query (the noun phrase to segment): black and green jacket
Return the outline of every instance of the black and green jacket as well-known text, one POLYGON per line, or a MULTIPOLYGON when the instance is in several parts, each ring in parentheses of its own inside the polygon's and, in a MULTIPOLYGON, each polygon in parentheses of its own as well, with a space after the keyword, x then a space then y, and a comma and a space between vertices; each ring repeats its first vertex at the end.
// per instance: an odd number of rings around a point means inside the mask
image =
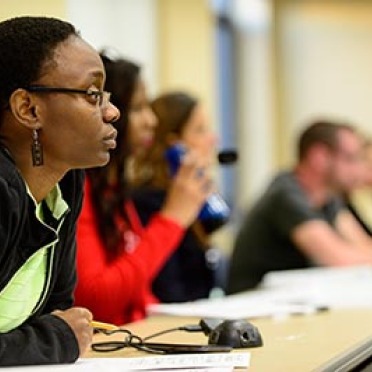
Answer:
MULTIPOLYGON (((0 366, 65 363, 75 362, 79 354, 78 344, 74 334, 68 325, 61 319, 50 314, 53 310, 70 308, 73 303, 73 292, 76 281, 75 259, 76 251, 75 235, 76 221, 81 208, 82 194, 83 172, 78 170, 68 172, 59 185, 63 198, 69 207, 58 235, 58 241, 55 245, 53 259, 50 266, 50 281, 36 312, 29 317, 24 323, 14 329, 0 334, 0 366)), ((53 230, 49 229, 36 218, 34 202, 27 192, 25 184, 10 155, 5 149, 0 147, 0 293, 17 271, 35 251, 56 239, 56 234, 53 230)), ((53 225, 53 217, 46 209, 45 216, 49 225, 53 225)))

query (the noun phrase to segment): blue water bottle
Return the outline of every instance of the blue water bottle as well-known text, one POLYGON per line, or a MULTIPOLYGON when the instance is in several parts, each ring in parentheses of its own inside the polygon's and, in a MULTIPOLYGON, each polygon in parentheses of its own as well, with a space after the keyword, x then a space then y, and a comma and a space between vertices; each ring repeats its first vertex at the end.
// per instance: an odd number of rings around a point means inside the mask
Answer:
MULTIPOLYGON (((202 222, 206 232, 211 232, 223 225, 228 221, 231 212, 229 207, 218 192, 213 192, 207 199, 205 203, 200 211, 198 219, 202 222)), ((169 164, 171 174, 174 175, 177 171, 181 163, 181 159, 187 150, 183 145, 178 143, 170 147, 166 151, 165 156, 169 164)))

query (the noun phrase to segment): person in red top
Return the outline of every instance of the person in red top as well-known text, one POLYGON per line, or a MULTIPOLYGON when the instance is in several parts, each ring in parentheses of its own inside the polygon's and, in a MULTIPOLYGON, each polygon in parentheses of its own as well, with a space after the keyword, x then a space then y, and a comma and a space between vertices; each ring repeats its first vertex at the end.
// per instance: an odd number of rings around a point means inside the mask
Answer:
POLYGON ((130 176, 130 155, 152 144, 156 119, 150 108, 144 84, 140 76, 140 70, 138 66, 124 59, 112 60, 105 55, 101 55, 106 71, 106 90, 114 92, 112 102, 121 110, 121 117, 114 125, 118 132, 116 149, 112 151, 110 162, 105 167, 89 169, 86 173, 85 195, 77 229, 77 263, 78 281, 75 293, 75 305, 89 308, 95 319, 120 325, 146 317, 146 305, 157 301, 151 290, 152 281, 169 257, 176 249, 186 230, 196 218, 201 208, 212 189, 211 181, 206 172, 199 171, 207 165, 192 152, 188 153, 173 181, 161 210, 154 215, 147 227, 142 227, 134 205, 131 201, 128 180, 130 176), (142 130, 130 130, 136 126, 141 126, 142 130))

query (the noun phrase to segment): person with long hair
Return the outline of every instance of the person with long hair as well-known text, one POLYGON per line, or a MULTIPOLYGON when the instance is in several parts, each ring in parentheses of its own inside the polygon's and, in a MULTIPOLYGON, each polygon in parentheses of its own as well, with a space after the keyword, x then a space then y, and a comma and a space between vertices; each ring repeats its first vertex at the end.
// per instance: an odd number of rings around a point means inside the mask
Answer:
POLYGON ((75 304, 89 308, 96 319, 120 325, 145 317, 147 304, 159 301, 151 290, 152 282, 170 255, 175 251, 187 228, 191 225, 211 190, 211 183, 207 174, 200 175, 200 169, 205 167, 204 161, 191 152, 184 160, 171 185, 161 209, 152 217, 147 226, 142 225, 135 206, 131 200, 129 180, 131 172, 130 159, 153 141, 153 129, 157 124, 148 102, 145 85, 141 77, 139 66, 124 59, 112 59, 104 54, 101 55, 106 71, 106 89, 112 92, 111 100, 121 111, 121 119, 114 123, 118 135, 116 148, 113 152, 110 162, 103 168, 93 168, 88 171, 85 186, 85 196, 77 231, 78 253, 78 283, 75 294, 75 304), (144 130, 134 130, 136 126, 144 130))
MULTIPOLYGON (((133 200, 144 225, 148 224, 152 217, 161 207, 173 181, 171 165, 167 159, 167 151, 175 151, 179 149, 184 152, 192 151, 209 166, 203 172, 209 172, 216 154, 217 137, 210 127, 207 114, 201 102, 194 96, 182 91, 172 91, 162 94, 153 100, 151 106, 158 120, 158 124, 155 130, 154 144, 138 162, 135 175, 135 182, 137 188, 133 195, 133 200)), ((210 240, 210 234, 225 223, 227 219, 211 218, 206 219, 200 214, 193 222, 176 250, 165 264, 154 280, 153 285, 153 292, 163 302, 180 302, 191 301, 208 297, 214 288, 224 289, 223 269, 227 271, 227 259, 217 247, 212 247, 210 240)))

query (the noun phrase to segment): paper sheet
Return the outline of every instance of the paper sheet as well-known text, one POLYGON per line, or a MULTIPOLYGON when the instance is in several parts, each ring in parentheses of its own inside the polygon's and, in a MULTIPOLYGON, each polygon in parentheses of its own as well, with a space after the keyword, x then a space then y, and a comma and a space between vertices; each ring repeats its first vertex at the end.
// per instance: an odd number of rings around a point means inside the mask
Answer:
POLYGON ((149 314, 160 314, 180 316, 202 317, 238 319, 245 318, 276 317, 280 317, 292 314, 307 314, 319 311, 324 308, 323 304, 316 301, 310 296, 305 296, 302 292, 297 294, 293 292, 289 294, 287 291, 274 291, 266 290, 264 291, 247 293, 225 297, 220 299, 204 300, 196 301, 191 303, 173 304, 159 304, 151 305, 148 309, 149 314))
POLYGON ((53 370, 59 372, 72 372, 76 371, 85 372, 113 372, 146 370, 157 371, 180 371, 184 372, 188 371, 221 372, 231 372, 234 368, 241 368, 248 369, 250 362, 250 353, 244 352, 232 353, 209 353, 169 355, 127 358, 83 358, 78 360, 75 364, 64 365, 33 366, 1 368, 1 371, 12 372, 44 372, 53 370))
POLYGON ((317 312, 329 308, 372 308, 372 266, 362 266, 360 267, 336 268, 320 268, 275 272, 267 274, 260 289, 216 299, 204 300, 178 304, 158 304, 150 305, 148 309, 150 314, 162 314, 171 315, 236 319, 243 318, 276 317, 281 317, 293 314, 307 314, 317 312))

